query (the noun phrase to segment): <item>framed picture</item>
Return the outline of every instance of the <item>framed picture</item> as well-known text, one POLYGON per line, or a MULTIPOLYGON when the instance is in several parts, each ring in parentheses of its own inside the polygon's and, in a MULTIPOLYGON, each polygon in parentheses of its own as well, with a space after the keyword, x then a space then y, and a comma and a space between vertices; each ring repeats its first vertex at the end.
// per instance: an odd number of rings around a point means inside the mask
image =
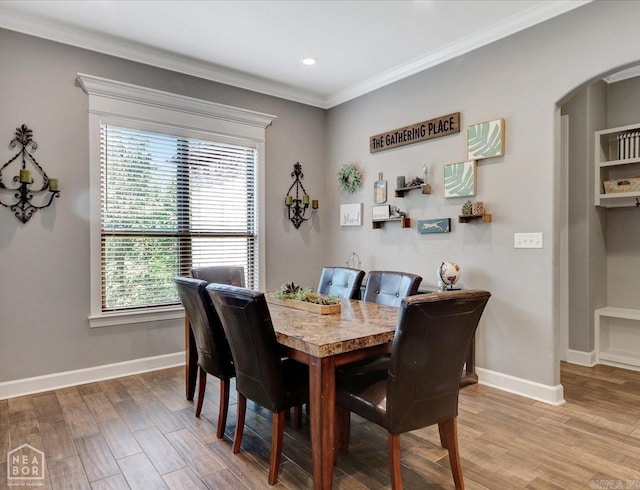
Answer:
POLYGON ((504 118, 491 121, 485 122, 468 127, 468 134, 467 143, 469 160, 473 159, 475 160, 503 156, 504 152, 504 135, 505 129, 504 118))
POLYGON ((372 211, 372 218, 375 222, 375 220, 384 220, 389 219, 390 215, 390 205, 379 205, 377 206, 373 206, 372 211))
POLYGON ((470 160, 463 162, 448 164, 444 165, 444 190, 445 198, 462 197, 472 196, 476 194, 476 160, 470 160))
POLYGON ((418 220, 417 229, 419 234, 446 233, 451 232, 450 218, 441 218, 437 219, 418 220))
POLYGON ((340 226, 362 226, 362 211, 363 203, 352 203, 350 204, 340 204, 340 226))

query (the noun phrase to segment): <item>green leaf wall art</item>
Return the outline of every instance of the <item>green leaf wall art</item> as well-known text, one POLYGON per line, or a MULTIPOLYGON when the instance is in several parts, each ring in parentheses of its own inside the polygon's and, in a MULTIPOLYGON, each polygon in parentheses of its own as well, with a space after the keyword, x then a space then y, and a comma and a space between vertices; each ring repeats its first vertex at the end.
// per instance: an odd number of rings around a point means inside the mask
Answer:
POLYGON ((476 160, 469 161, 444 165, 444 190, 445 198, 473 196, 476 192, 476 160))
POLYGON ((504 153, 504 119, 499 119, 474 125, 468 127, 468 159, 481 159, 502 156, 504 153))

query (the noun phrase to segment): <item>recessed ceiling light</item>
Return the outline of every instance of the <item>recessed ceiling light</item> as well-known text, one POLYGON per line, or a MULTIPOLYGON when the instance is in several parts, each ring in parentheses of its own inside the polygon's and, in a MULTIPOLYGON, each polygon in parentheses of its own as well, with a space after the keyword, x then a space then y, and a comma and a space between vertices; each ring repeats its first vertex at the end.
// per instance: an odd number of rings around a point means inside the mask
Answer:
POLYGON ((309 66, 316 64, 318 62, 318 58, 308 57, 306 59, 305 57, 302 61, 303 64, 309 66))

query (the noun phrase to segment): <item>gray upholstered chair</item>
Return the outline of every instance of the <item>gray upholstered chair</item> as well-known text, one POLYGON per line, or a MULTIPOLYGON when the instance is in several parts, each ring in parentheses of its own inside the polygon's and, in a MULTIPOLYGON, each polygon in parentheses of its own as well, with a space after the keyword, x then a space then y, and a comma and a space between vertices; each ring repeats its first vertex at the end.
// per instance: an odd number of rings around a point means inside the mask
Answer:
POLYGON ((380 304, 399 307, 403 298, 416 294, 419 286, 422 280, 421 276, 409 273, 390 271, 370 271, 368 274, 363 300, 380 304))
POLYGON ((245 287, 245 279, 244 268, 241 266, 205 266, 201 267, 196 267, 191 269, 191 277, 206 281, 208 283, 212 283, 227 284, 240 287, 245 287))
POLYGON ((351 268, 339 267, 327 267, 323 268, 317 291, 319 294, 332 296, 347 299, 358 299, 360 296, 360 289, 365 273, 361 270, 351 268))
POLYGON ((236 373, 237 403, 237 422, 233 446, 233 453, 239 452, 243 435, 247 397, 273 413, 272 424, 272 443, 268 481, 270 485, 276 485, 281 456, 285 416, 291 407, 295 407, 307 402, 309 397, 309 381, 308 366, 288 358, 282 359, 267 304, 263 293, 243 288, 212 283, 207 286, 207 291, 220 318, 232 352, 236 373))
POLYGON ((392 488, 397 490, 402 488, 399 435, 403 433, 438 423, 441 443, 448 450, 450 464, 456 489, 463 489, 464 485, 458 449, 457 424, 459 387, 466 354, 490 294, 485 291, 455 291, 411 296, 402 301, 388 369, 376 371, 344 368, 338 373, 336 381, 336 398, 340 445, 343 452, 348 452, 349 412, 354 412, 387 430, 392 488))
POLYGON ((228 410, 230 378, 236 376, 230 349, 219 318, 214 309, 206 289, 207 282, 197 279, 182 277, 176 277, 174 280, 182 303, 189 318, 191 330, 193 334, 197 351, 197 362, 199 369, 199 387, 196 411, 196 417, 200 417, 206 387, 207 373, 220 379, 220 388, 219 411, 217 429, 217 438, 223 438, 228 410))

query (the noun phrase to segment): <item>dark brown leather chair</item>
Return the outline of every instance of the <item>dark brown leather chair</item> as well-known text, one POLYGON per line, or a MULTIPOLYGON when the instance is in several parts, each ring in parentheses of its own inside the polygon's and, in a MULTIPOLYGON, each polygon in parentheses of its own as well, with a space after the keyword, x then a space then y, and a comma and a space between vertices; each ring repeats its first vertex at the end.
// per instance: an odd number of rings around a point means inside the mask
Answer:
POLYGON ((360 297, 360 289, 365 273, 361 270, 351 268, 337 267, 327 267, 323 268, 317 291, 321 295, 329 295, 340 298, 349 299, 356 299, 360 297))
POLYGON ((174 280, 182 303, 188 316, 195 341, 197 352, 199 371, 199 387, 196 411, 196 417, 200 417, 206 387, 207 373, 220 379, 220 388, 219 411, 217 429, 217 438, 222 439, 225 430, 229 398, 229 380, 236 375, 229 346, 220 320, 212 305, 210 297, 205 288, 208 283, 202 280, 177 276, 174 280))
POLYGON ((456 488, 463 489, 464 485, 458 449, 457 424, 459 385, 466 354, 490 294, 485 291, 456 291, 443 293, 433 293, 408 297, 402 301, 388 370, 367 371, 343 369, 336 377, 336 397, 338 424, 343 452, 348 451, 348 418, 351 411, 387 429, 392 486, 393 490, 402 489, 399 436, 403 433, 438 423, 441 444, 448 449, 450 464, 456 488))
POLYGON ((245 287, 245 281, 244 268, 241 266, 205 266, 193 268, 190 271, 192 277, 206 281, 208 283, 213 283, 226 284, 241 287, 245 287))
POLYGON ((268 307, 263 293, 243 288, 213 284, 206 287, 221 321, 229 343, 235 364, 238 407, 237 423, 234 438, 233 453, 239 452, 243 435, 247 398, 273 412, 272 433, 272 443, 268 481, 270 485, 276 485, 281 456, 285 416, 290 408, 308 402, 308 366, 287 358, 282 359, 280 349, 273 327, 268 307))
POLYGON ((369 271, 363 298, 364 301, 373 302, 380 304, 399 307, 403 298, 416 294, 419 286, 422 280, 421 276, 409 273, 390 271, 369 271))

